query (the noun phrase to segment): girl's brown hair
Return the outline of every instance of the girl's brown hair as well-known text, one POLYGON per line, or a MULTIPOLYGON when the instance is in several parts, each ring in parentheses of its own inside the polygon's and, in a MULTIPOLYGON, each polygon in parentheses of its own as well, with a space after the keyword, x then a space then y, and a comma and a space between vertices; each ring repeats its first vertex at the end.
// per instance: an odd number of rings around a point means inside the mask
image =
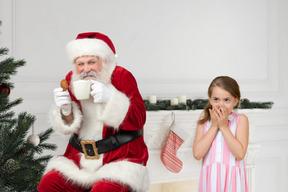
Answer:
MULTIPOLYGON (((239 86, 237 82, 237 81, 230 77, 226 76, 218 76, 212 81, 208 89, 208 96, 210 99, 214 87, 219 87, 227 91, 234 97, 238 99, 238 108, 240 105, 240 101, 241 95, 239 86)), ((212 109, 210 102, 208 102, 203 112, 203 116, 198 120, 198 124, 203 124, 208 120, 210 120, 210 116, 209 109, 212 109)))

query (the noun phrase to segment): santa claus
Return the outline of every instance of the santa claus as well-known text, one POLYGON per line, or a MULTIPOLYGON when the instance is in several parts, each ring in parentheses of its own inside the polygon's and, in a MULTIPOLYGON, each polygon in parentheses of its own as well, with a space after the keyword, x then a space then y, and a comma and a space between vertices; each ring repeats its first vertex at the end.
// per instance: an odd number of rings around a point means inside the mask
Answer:
POLYGON ((146 113, 144 103, 138 89, 136 81, 132 74, 122 67, 116 65, 116 52, 112 41, 106 36, 97 32, 79 34, 76 39, 68 43, 67 48, 68 57, 74 63, 74 70, 68 73, 66 77, 69 87, 65 92, 61 87, 54 89, 54 98, 56 105, 52 112, 52 120, 54 129, 64 134, 72 134, 64 155, 56 157, 49 161, 44 176, 43 176, 37 189, 41 192, 60 191, 98 191, 96 192, 130 191, 143 192, 148 190, 149 186, 148 176, 146 166, 148 158, 148 151, 143 139, 141 132, 146 120, 146 113), (92 81, 91 88, 90 98, 85 100, 77 100, 74 93, 73 83, 79 79, 92 81))

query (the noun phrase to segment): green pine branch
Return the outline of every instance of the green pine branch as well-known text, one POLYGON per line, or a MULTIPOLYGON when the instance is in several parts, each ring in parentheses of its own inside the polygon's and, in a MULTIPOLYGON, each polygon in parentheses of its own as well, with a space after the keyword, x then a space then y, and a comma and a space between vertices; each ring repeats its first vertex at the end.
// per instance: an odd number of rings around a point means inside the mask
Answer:
POLYGON ((9 49, 7 48, 1 48, 0 51, 0 57, 4 55, 7 55, 9 51, 9 49))
POLYGON ((0 80, 1 84, 4 83, 8 85, 11 89, 15 87, 14 86, 11 82, 8 81, 12 75, 16 75, 17 71, 16 69, 25 65, 25 61, 23 60, 19 60, 15 61, 14 58, 6 58, 6 59, 0 62, 0 72, 1 70, 0 76, 0 80))
POLYGON ((9 100, 9 96, 8 98, 6 93, 0 93, 0 121, 3 120, 7 119, 8 118, 9 120, 9 116, 8 116, 4 114, 9 113, 8 111, 13 107, 18 105, 22 103, 23 100, 20 98, 15 100, 11 102, 9 100))

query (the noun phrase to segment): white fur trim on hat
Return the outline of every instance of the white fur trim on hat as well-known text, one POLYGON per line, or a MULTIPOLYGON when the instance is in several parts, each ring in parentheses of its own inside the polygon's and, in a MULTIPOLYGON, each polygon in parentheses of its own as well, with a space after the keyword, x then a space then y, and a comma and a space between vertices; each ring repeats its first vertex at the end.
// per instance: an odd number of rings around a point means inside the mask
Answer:
POLYGON ((73 63, 75 59, 82 56, 98 56, 103 59, 106 59, 112 55, 114 56, 114 54, 112 50, 110 48, 104 41, 98 39, 94 39, 90 38, 92 39, 79 39, 73 40, 68 43, 66 47, 68 57, 73 63))
POLYGON ((82 114, 78 106, 75 102, 72 102, 73 118, 74 118, 72 123, 68 125, 68 124, 64 123, 66 122, 62 119, 62 115, 60 110, 56 105, 52 111, 52 120, 53 128, 58 131, 66 135, 74 133, 78 133, 77 132, 80 128, 82 120, 82 114))

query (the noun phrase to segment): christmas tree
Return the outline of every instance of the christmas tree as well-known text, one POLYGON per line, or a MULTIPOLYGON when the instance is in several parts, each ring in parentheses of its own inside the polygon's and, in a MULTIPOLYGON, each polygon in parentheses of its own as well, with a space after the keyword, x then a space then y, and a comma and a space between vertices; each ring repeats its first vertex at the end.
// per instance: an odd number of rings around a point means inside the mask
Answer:
MULTIPOLYGON (((11 76, 17 74, 17 68, 25 65, 25 60, 16 60, 13 58, 9 57, 2 60, 0 60, 0 191, 10 192, 30 192, 37 191, 37 186, 43 174, 47 161, 53 156, 49 155, 41 156, 44 150, 55 150, 56 146, 53 144, 45 143, 53 132, 52 128, 50 128, 38 135, 32 134, 26 140, 27 134, 34 124, 36 118, 26 112, 23 112, 17 115, 11 109, 22 102, 21 98, 11 101, 9 98, 10 90, 15 87, 11 81, 11 76)), ((0 48, 0 58, 8 54, 8 48, 0 48)))

